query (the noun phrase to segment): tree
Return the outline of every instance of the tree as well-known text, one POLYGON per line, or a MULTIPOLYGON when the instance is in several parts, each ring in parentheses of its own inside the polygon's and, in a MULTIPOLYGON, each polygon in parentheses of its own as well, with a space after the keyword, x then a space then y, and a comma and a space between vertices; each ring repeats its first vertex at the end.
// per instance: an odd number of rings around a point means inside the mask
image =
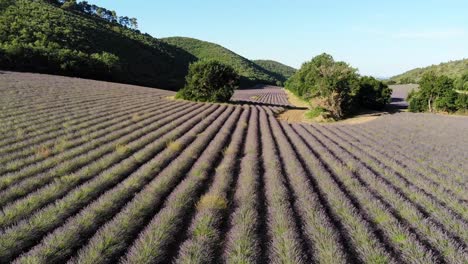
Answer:
POLYGON ((203 60, 191 64, 189 67, 189 71, 186 77, 186 86, 177 93, 176 98, 178 98, 195 101, 208 102, 228 102, 239 84, 239 76, 232 67, 221 63, 217 61, 207 60, 203 60))
POLYGON ((359 90, 359 86, 357 70, 351 67, 347 63, 339 61, 335 62, 332 56, 325 53, 315 57, 309 62, 303 64, 300 70, 295 73, 286 83, 286 88, 301 98, 312 101, 313 106, 325 109, 333 118, 340 119, 354 111, 355 107, 355 96, 359 90))
POLYGON ((359 100, 359 104, 364 107, 377 110, 381 110, 390 102, 392 91, 387 85, 380 81, 372 77, 365 76, 360 78, 360 82, 359 96, 358 94, 359 100))
POLYGON ((436 106, 434 105, 435 101, 439 100, 452 90, 453 90, 453 80, 452 80, 446 76, 438 76, 433 72, 429 72, 424 74, 421 79, 419 83, 419 92, 421 96, 427 100, 427 103, 429 112, 433 112, 436 110, 436 106))
POLYGON ((114 23, 116 23, 118 21, 118 17, 116 11, 112 11, 114 10, 110 11, 110 21, 114 23))
POLYGON ((128 17, 126 16, 121 16, 123 17, 119 17, 119 24, 126 27, 129 27, 130 23, 130 21, 128 17))
POLYGON ((136 18, 130 18, 130 22, 131 28, 136 30, 137 28, 138 30, 138 23, 136 18))
POLYGON ((432 112, 443 111, 452 112, 458 110, 459 108, 456 103, 459 96, 454 87, 454 81, 449 77, 442 75, 438 76, 433 72, 427 72, 422 77, 419 83, 419 90, 411 92, 408 97, 409 105, 409 110, 415 112, 422 112, 427 111, 432 112))

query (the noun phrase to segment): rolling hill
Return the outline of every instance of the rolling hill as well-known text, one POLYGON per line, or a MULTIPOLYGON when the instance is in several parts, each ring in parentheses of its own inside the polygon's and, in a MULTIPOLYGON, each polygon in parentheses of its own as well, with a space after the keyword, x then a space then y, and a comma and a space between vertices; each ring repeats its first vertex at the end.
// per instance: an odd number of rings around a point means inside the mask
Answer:
POLYGON ((278 78, 282 79, 283 83, 285 81, 294 74, 297 70, 294 68, 273 60, 253 60, 253 62, 267 70, 277 75, 278 78))
POLYGON ((0 67, 4 69, 58 74, 137 84, 175 90, 183 85, 189 63, 197 59, 194 56, 176 47, 167 44, 137 30, 124 26, 117 22, 117 18, 100 17, 96 15, 96 11, 88 11, 91 7, 103 9, 95 6, 76 7, 72 9, 62 9, 59 2, 55 4, 44 1, 39 1, 17 0, 19 1, 2 1, 0 8, 0 67))
POLYGON ((285 80, 276 73, 274 73, 239 55, 228 49, 217 44, 204 41, 192 38, 182 37, 171 37, 162 39, 161 40, 169 44, 173 45, 186 51, 199 59, 214 59, 229 65, 235 69, 241 77, 241 86, 251 86, 258 83, 273 84, 280 84, 285 80))
POLYGON ((417 83, 423 74, 429 71, 433 71, 438 74, 443 74, 448 76, 452 78, 459 78, 464 73, 468 72, 468 59, 464 59, 460 60, 457 60, 430 66, 422 68, 417 68, 395 76, 389 79, 401 84, 410 83, 417 83))

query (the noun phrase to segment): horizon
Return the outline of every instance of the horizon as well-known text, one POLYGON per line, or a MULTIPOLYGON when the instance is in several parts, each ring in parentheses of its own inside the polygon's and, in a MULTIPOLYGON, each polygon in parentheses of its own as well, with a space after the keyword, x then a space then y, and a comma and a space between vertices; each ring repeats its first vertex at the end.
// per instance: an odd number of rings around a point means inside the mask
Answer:
POLYGON ((450 0, 414 1, 410 3, 399 0, 385 3, 362 0, 351 3, 337 0, 324 3, 315 1, 311 2, 299 0, 293 2, 280 0, 272 4, 264 0, 257 1, 253 3, 242 0, 235 3, 218 2, 211 0, 201 3, 193 1, 147 2, 140 0, 129 2, 117 2, 92 0, 88 3, 100 5, 108 9, 115 10, 118 14, 137 18, 140 30, 157 38, 162 38, 176 36, 189 37, 218 44, 250 60, 263 59, 274 60, 298 69, 303 63, 324 52, 331 54, 337 60, 344 61, 359 69, 360 74, 383 78, 388 78, 413 69, 466 58, 468 42, 468 17, 463 10, 468 10, 468 3, 458 0, 450 0))

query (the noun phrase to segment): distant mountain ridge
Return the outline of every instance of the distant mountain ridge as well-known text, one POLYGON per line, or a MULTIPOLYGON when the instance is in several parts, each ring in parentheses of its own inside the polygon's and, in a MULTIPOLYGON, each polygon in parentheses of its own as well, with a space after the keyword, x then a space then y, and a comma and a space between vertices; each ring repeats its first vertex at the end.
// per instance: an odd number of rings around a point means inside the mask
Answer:
POLYGON ((437 65, 432 65, 427 67, 417 68, 395 76, 394 76, 389 79, 401 84, 410 83, 416 83, 419 81, 423 74, 429 71, 433 71, 437 74, 441 74, 446 75, 452 78, 458 78, 462 76, 462 74, 468 72, 468 59, 461 59, 463 60, 458 60, 441 63, 437 65))

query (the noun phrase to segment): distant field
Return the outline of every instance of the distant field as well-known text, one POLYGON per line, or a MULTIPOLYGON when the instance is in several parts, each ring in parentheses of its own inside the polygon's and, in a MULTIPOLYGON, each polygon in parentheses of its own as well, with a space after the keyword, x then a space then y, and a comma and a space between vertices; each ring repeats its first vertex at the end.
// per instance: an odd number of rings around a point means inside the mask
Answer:
MULTIPOLYGON (((468 118, 427 114, 398 113, 357 125, 290 124, 276 119, 274 114, 282 111, 281 107, 195 103, 165 99, 173 92, 127 85, 44 75, 2 72, 0 79, 0 263, 220 263, 467 263, 468 225, 468 139, 468 118)), ((263 89, 250 94, 261 97, 274 92, 263 89)))
POLYGON ((405 84, 401 85, 390 85, 389 87, 393 90, 392 95, 392 100, 391 105, 400 108, 406 108, 408 107, 408 103, 406 101, 407 96, 410 91, 418 88, 418 84, 405 84))
POLYGON ((282 87, 273 86, 269 85, 259 85, 251 89, 246 89, 236 90, 231 100, 235 102, 248 102, 264 104, 270 105, 285 106, 291 106, 288 100, 287 94, 282 87))

